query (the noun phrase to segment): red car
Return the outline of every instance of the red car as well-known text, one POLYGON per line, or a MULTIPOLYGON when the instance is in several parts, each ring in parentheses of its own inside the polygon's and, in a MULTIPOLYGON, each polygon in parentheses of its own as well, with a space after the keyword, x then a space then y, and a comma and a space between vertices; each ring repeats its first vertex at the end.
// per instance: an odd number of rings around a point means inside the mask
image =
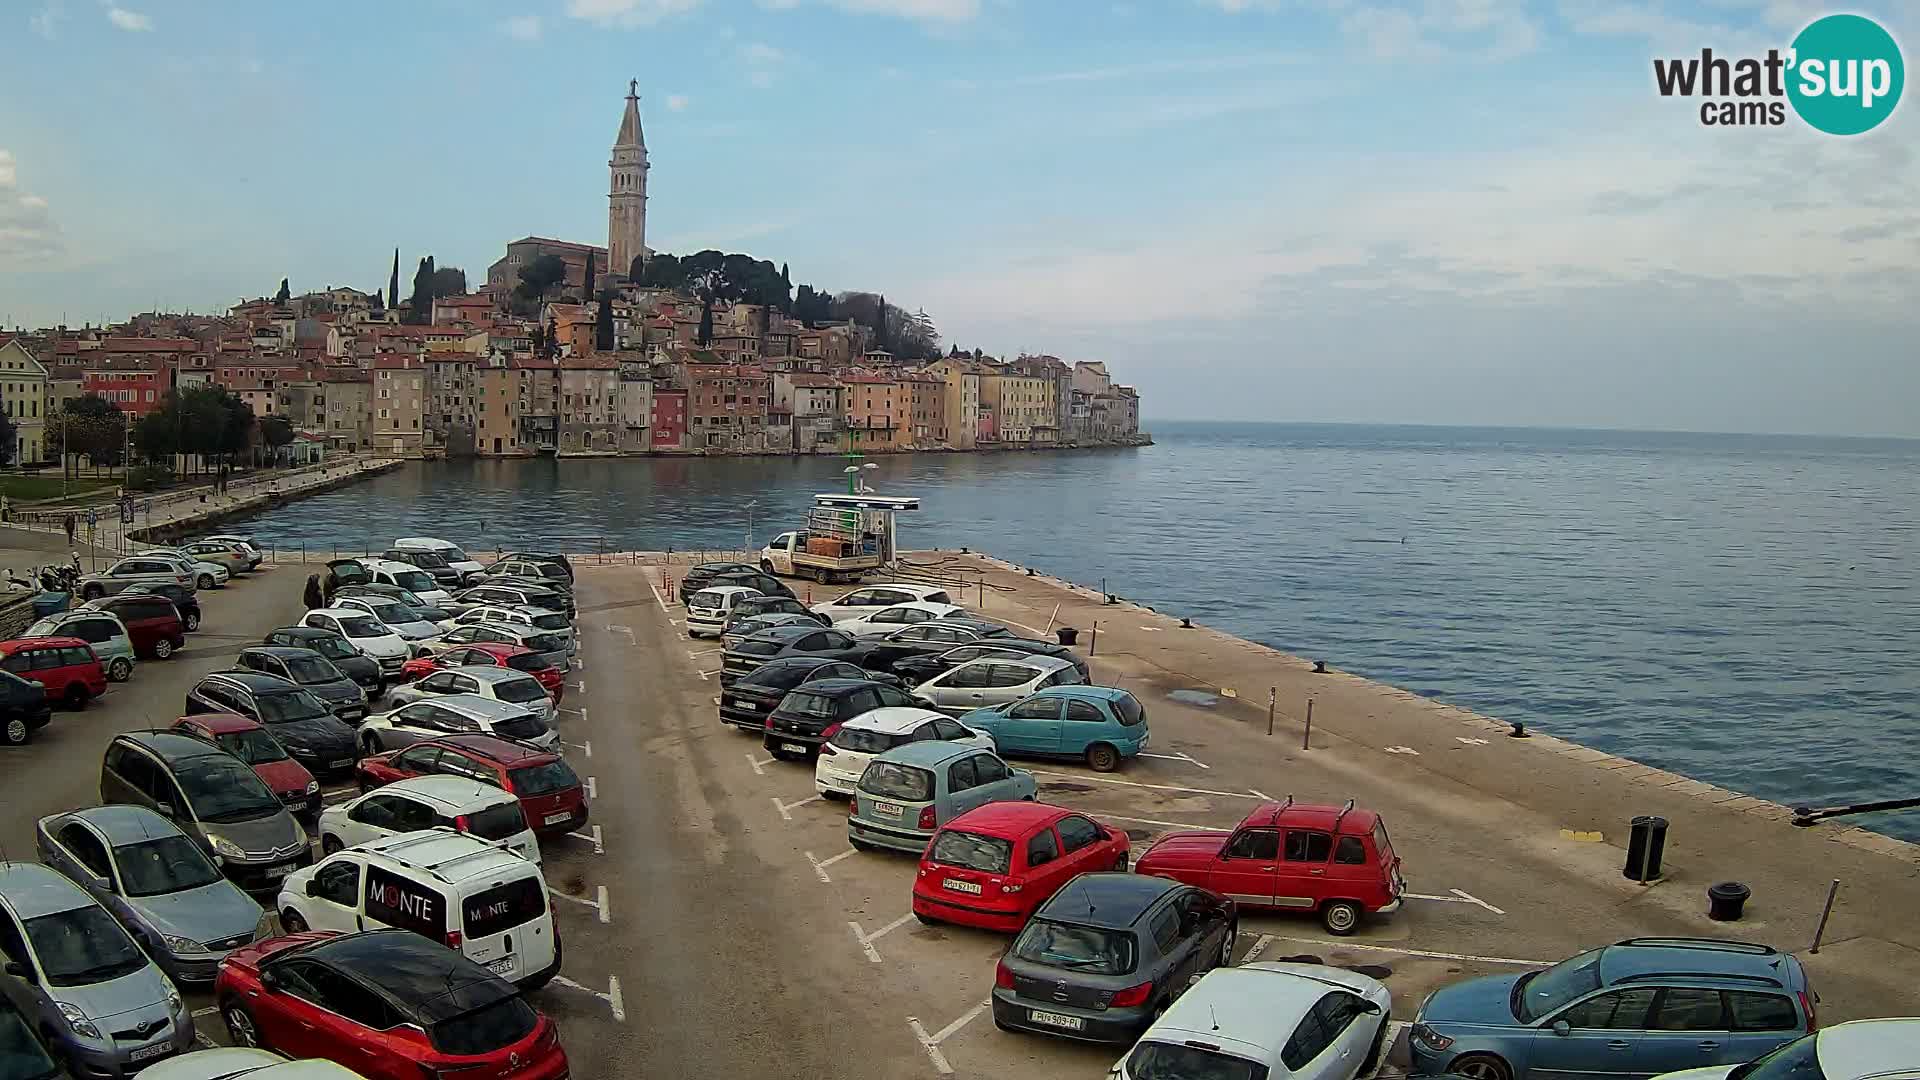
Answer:
POLYGON ((408 930, 388 929, 349 934, 306 932, 237 948, 219 963, 213 994, 234 1045, 269 1049, 295 1059, 327 1059, 371 1080, 511 1077, 515 1080, 565 1080, 570 1068, 553 1022, 525 1001, 519 989, 453 949, 408 930))
POLYGON ((1295 804, 1291 800, 1261 803, 1231 835, 1216 832, 1182 831, 1165 834, 1138 858, 1136 871, 1210 889, 1245 905, 1317 913, 1330 934, 1353 934, 1364 915, 1392 913, 1400 907, 1405 885, 1382 818, 1374 811, 1357 808, 1351 799, 1343 806, 1295 804))
POLYGON ((1025 802, 999 802, 983 805, 954 818, 936 833, 922 856, 912 892, 911 909, 922 922, 951 922, 1004 932, 1019 932, 1034 911, 1072 878, 1086 872, 1127 870, 1130 842, 1125 832, 1105 827, 1081 814, 1056 806, 1025 802))
POLYGON ((89 699, 104 694, 107 688, 106 673, 87 641, 73 637, 41 637, 0 641, 0 668, 29 681, 42 683, 48 703, 60 702, 72 708, 83 708, 89 699))
POLYGON ((558 754, 513 740, 478 734, 456 734, 417 743, 403 749, 362 758, 357 764, 357 781, 362 792, 415 775, 462 775, 504 789, 519 799, 524 815, 535 832, 542 835, 579 830, 588 820, 588 807, 579 777, 558 754))
POLYGON ((503 666, 533 675, 556 703, 560 702, 564 688, 564 674, 561 669, 539 659, 542 654, 523 646, 491 642, 473 644, 452 649, 438 655, 414 658, 402 665, 400 681, 411 682, 443 668, 462 666, 503 666))
POLYGON ((128 630, 130 639, 139 658, 165 659, 184 646, 186 628, 178 608, 164 596, 140 594, 120 594, 90 601, 83 607, 111 612, 119 617, 128 630))
POLYGON ((312 774, 289 754, 264 725, 248 717, 229 713, 208 713, 181 717, 173 723, 172 730, 212 743, 248 764, 289 811, 296 814, 317 814, 320 806, 319 786, 312 774))

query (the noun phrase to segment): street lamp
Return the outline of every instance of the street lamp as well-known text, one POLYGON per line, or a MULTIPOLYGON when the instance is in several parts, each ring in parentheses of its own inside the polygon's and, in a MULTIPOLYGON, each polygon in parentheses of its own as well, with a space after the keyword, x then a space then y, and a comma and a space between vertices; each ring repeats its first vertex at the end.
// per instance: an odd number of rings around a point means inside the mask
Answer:
POLYGON ((757 506, 757 500, 751 500, 745 505, 748 512, 748 527, 743 552, 751 553, 751 541, 754 535, 754 524, 755 510, 757 506))
POLYGON ((848 475, 849 489, 849 494, 875 494, 876 490, 866 485, 860 474, 863 469, 869 471, 879 469, 878 463, 870 462, 860 466, 851 465, 844 467, 843 472, 848 475))

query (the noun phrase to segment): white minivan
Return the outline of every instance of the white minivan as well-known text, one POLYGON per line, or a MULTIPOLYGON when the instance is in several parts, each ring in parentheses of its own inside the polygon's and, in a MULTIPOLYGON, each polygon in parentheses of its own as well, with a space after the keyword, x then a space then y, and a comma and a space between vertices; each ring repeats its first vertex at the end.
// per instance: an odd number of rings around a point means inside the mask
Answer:
POLYGON ((335 607, 309 610, 300 620, 299 625, 331 631, 345 637, 355 649, 379 664, 383 678, 390 682, 396 680, 405 662, 419 652, 397 633, 365 610, 354 607, 335 607))
POLYGON ((288 934, 310 929, 349 932, 383 926, 409 930, 443 943, 525 989, 538 989, 561 970, 561 949, 540 867, 489 842, 445 828, 389 836, 342 850, 286 877, 275 907, 288 934))
POLYGON ((493 843, 535 863, 541 863, 540 848, 517 797, 503 789, 462 776, 425 775, 407 778, 378 788, 342 804, 326 808, 317 821, 322 854, 330 855, 343 849, 391 836, 446 827, 493 843))
POLYGON ((484 569, 480 563, 472 559, 459 546, 441 539, 425 537, 397 538, 391 546, 399 551, 426 551, 438 554, 449 566, 461 575, 463 584, 484 569))
POLYGON ((732 608, 743 598, 763 595, 760 591, 749 587, 728 585, 702 589, 688 599, 685 624, 690 638, 706 636, 720 637, 726 628, 732 608))
POLYGON ((427 605, 439 606, 452 602, 451 594, 441 587, 428 572, 410 564, 381 558, 365 558, 358 560, 370 573, 374 583, 394 586, 411 592, 427 605))

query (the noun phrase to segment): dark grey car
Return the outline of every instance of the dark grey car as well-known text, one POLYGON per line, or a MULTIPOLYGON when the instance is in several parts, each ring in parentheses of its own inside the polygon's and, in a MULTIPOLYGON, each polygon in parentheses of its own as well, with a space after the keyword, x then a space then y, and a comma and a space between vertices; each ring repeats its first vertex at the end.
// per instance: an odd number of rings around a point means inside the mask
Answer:
POLYGON ((260 905, 225 877, 193 840, 172 823, 146 807, 112 804, 42 817, 36 827, 36 846, 41 862, 62 872, 110 912, 177 983, 211 984, 219 961, 231 950, 272 934, 274 928, 260 905))
POLYGON ((240 667, 288 680, 321 698, 341 720, 351 724, 361 721, 368 712, 368 698, 363 689, 342 670, 315 651, 299 647, 277 646, 262 646, 244 649, 237 655, 236 664, 240 667))
POLYGON ((359 652, 343 635, 317 627, 289 626, 272 629, 264 636, 263 643, 268 645, 289 646, 312 650, 328 660, 371 695, 376 696, 384 690, 384 680, 379 663, 359 652))

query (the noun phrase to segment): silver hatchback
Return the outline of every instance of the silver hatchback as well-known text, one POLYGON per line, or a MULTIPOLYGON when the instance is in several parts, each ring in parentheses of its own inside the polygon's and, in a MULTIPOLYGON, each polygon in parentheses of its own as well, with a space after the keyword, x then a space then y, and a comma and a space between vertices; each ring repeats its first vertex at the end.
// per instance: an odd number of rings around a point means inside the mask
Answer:
POLYGON ((985 657, 962 664, 919 685, 913 693, 934 703, 938 708, 956 715, 970 710, 1020 701, 1041 689, 1055 685, 1085 684, 1075 663, 1059 657, 1035 655, 1026 658, 985 657))

